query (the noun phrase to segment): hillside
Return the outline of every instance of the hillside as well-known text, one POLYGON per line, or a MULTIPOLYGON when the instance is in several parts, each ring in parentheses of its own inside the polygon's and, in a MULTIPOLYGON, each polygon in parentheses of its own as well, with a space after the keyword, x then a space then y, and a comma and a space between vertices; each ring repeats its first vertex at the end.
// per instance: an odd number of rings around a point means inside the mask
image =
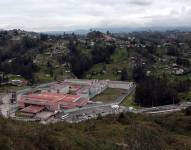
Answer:
MULTIPOLYGON (((73 34, 54 35, 50 35, 34 33, 17 30, 1 31, 0 36, 0 58, 1 84, 0 88, 2 92, 9 90, 16 90, 37 84, 49 82, 55 80, 62 80, 66 78, 107 79, 115 80, 132 81, 136 82, 137 87, 136 91, 126 98, 122 105, 126 106, 141 107, 154 107, 160 105, 174 104, 183 101, 190 101, 191 95, 191 76, 190 69, 191 57, 190 53, 191 43, 190 33, 178 32, 147 32, 123 34, 102 33, 98 31, 92 31, 86 35, 81 36, 73 34), (10 84, 12 79, 25 80, 29 81, 26 85, 18 86, 10 84)), ((191 127, 190 113, 181 112, 173 114, 160 116, 150 116, 138 115, 127 113, 116 116, 99 117, 95 120, 90 120, 77 124, 60 123, 45 125, 34 123, 27 123, 4 119, 0 118, 0 146, 2 150, 10 149, 23 150, 25 149, 38 150, 89 149, 127 149, 138 150, 144 148, 146 150, 171 150, 175 149, 180 150, 189 150, 191 146, 191 135, 190 131, 191 127)), ((116 96, 114 92, 122 92, 114 90, 106 90, 104 95, 99 94, 98 100, 109 100, 116 96)))
MULTIPOLYGON (((115 42, 116 48, 114 52, 109 56, 108 61, 101 62, 94 65, 91 69, 84 73, 84 78, 93 79, 95 78, 100 79, 123 80, 134 81, 139 85, 140 82, 143 82, 142 87, 149 84, 144 82, 147 77, 150 81, 153 78, 163 81, 167 83, 166 87, 174 91, 174 94, 178 94, 177 98, 181 101, 189 101, 191 98, 190 92, 191 84, 191 57, 190 53, 191 49, 191 37, 189 32, 170 31, 168 32, 138 32, 126 34, 112 34, 113 37, 115 37, 115 42)), ((152 88, 148 91, 152 93, 147 98, 151 99, 151 95, 156 95, 157 90, 153 93, 151 92, 154 87, 151 84, 152 88)), ((143 97, 144 93, 143 90, 142 91, 141 97, 143 97)), ((161 93, 157 96, 161 98, 161 93)))
MULTIPOLYGON (((4 85, 8 81, 19 79, 28 81, 28 85, 43 83, 55 80, 62 80, 66 78, 73 78, 102 79, 121 80, 134 81, 139 85, 140 82, 144 82, 143 85, 152 78, 154 80, 159 80, 164 83, 161 87, 167 87, 169 92, 172 93, 170 97, 164 96, 165 99, 170 99, 171 102, 189 101, 191 96, 190 92, 191 82, 191 75, 190 71, 191 57, 190 53, 191 45, 191 33, 177 31, 157 32, 136 32, 127 34, 123 34, 102 33, 98 31, 92 31, 85 35, 66 34, 58 35, 51 35, 41 34, 17 30, 1 31, 0 54, 1 61, 0 70, 2 74, 1 78, 3 86, 0 87, 1 91, 21 89, 26 87, 15 87, 4 85)), ((144 91, 144 93, 153 88, 151 84, 150 89, 140 88, 140 93, 144 91)), ((143 95, 139 94, 136 98, 137 101, 141 100, 143 95)), ((160 98, 160 94, 158 90, 153 93, 159 93, 158 97, 160 98)), ((169 102, 164 102, 163 104, 168 104, 169 102)), ((148 95, 144 97, 146 98, 151 96, 148 95)))
POLYGON ((66 46, 67 42, 63 39, 59 40, 58 37, 53 36, 49 36, 44 34, 33 33, 20 30, 11 30, 9 31, 0 31, 0 59, 1 63, 0 68, 0 72, 9 79, 18 79, 17 76, 21 76, 21 80, 22 79, 28 80, 30 84, 38 83, 42 83, 58 79, 62 79, 66 77, 71 76, 70 70, 64 64, 59 62, 59 56, 62 54, 66 54, 67 50, 66 46))
POLYGON ((97 150, 124 149, 138 150, 144 148, 144 150, 175 150, 173 149, 182 150, 187 150, 191 149, 190 116, 187 116, 183 113, 179 113, 171 115, 152 117, 143 116, 139 115, 128 114, 122 114, 118 116, 108 116, 105 118, 99 118, 96 120, 92 120, 88 121, 78 124, 73 124, 59 123, 47 125, 42 125, 35 123, 27 123, 8 120, 0 118, 0 130, 1 134, 0 139, 0 145, 1 149, 6 150, 10 149, 19 150, 29 149, 30 150, 48 150, 79 149, 93 149, 97 150))

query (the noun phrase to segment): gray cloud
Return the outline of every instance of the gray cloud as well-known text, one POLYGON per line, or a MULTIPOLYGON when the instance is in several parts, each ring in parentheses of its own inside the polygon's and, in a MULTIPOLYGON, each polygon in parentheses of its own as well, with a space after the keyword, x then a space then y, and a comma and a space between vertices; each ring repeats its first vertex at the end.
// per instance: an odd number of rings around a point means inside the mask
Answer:
POLYGON ((0 28, 7 29, 17 28, 21 28, 27 30, 43 31, 52 30, 68 30, 98 27, 128 27, 159 26, 171 25, 172 26, 187 26, 191 24, 191 1, 187 0, 144 0, 116 0, 118 1, 110 0, 5 0, 0 0, 0 28))
POLYGON ((130 3, 135 5, 144 6, 151 5, 152 3, 152 1, 146 0, 133 0, 131 1, 130 2, 130 3))

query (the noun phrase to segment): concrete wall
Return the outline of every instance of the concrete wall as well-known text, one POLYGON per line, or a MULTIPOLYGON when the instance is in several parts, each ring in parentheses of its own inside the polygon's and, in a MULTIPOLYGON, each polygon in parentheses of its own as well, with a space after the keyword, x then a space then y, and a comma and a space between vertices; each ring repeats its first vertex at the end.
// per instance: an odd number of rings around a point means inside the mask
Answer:
POLYGON ((123 89, 127 89, 127 90, 131 88, 134 84, 133 82, 129 82, 115 81, 109 81, 108 83, 108 87, 111 88, 116 88, 123 89))
POLYGON ((60 110, 60 104, 59 103, 55 103, 49 106, 49 111, 56 111, 60 110))
POLYGON ((9 104, 10 102, 10 98, 11 100, 12 94, 10 93, 6 93, 8 94, 0 94, 0 102, 4 103, 5 104, 9 104))
POLYGON ((69 86, 67 86, 65 87, 60 88, 58 87, 59 88, 50 89, 50 92, 53 93, 58 93, 65 94, 69 93, 69 86))
POLYGON ((40 92, 45 93, 43 92, 47 93, 45 92, 58 93, 65 94, 69 93, 69 86, 64 86, 66 87, 62 87, 54 88, 56 87, 48 89, 44 89, 40 92))
POLYGON ((66 79, 63 81, 68 82, 75 84, 83 84, 81 85, 86 84, 91 84, 95 81, 94 80, 90 80, 80 79, 66 79))
POLYGON ((67 87, 64 87, 60 89, 60 93, 65 94, 69 93, 69 89, 70 91, 69 86, 65 86, 67 87))
POLYGON ((87 98, 89 101, 90 96, 89 93, 78 93, 78 95, 84 98, 87 98))
POLYGON ((4 94, 0 94, 0 104, 4 103, 3 102, 3 99, 2 99, 4 96, 4 94))

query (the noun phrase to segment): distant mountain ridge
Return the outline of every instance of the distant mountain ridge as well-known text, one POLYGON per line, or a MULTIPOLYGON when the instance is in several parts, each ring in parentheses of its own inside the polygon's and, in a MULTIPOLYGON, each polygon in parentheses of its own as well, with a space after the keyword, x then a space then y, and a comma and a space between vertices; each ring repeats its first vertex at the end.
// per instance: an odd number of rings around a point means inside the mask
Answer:
POLYGON ((138 28, 134 27, 136 28, 130 27, 112 27, 108 28, 96 28, 86 29, 88 30, 84 29, 79 29, 71 31, 50 31, 44 32, 44 33, 57 35, 67 33, 67 34, 71 33, 80 34, 86 34, 90 32, 90 30, 95 30, 106 33, 108 31, 114 33, 126 33, 133 32, 150 31, 158 31, 163 32, 171 30, 183 31, 187 32, 185 31, 191 31, 191 27, 142 27, 138 28))

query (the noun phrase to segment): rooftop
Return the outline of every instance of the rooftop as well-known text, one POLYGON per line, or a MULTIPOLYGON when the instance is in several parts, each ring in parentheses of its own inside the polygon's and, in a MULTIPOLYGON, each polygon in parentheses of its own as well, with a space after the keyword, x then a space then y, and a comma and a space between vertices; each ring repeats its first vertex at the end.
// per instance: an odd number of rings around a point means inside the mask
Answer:
POLYGON ((28 99, 34 99, 43 101, 43 100, 55 102, 62 100, 65 96, 64 94, 49 93, 42 93, 40 94, 30 94, 26 96, 24 96, 28 99))
POLYGON ((37 113, 44 109, 44 107, 42 106, 37 106, 31 105, 27 107, 25 107, 25 108, 21 110, 21 112, 30 113, 37 113))
POLYGON ((80 98, 80 96, 76 95, 63 94, 51 93, 42 93, 40 94, 30 94, 25 96, 26 100, 30 100, 32 99, 42 101, 55 102, 62 101, 60 100, 67 102, 73 102, 80 98))

